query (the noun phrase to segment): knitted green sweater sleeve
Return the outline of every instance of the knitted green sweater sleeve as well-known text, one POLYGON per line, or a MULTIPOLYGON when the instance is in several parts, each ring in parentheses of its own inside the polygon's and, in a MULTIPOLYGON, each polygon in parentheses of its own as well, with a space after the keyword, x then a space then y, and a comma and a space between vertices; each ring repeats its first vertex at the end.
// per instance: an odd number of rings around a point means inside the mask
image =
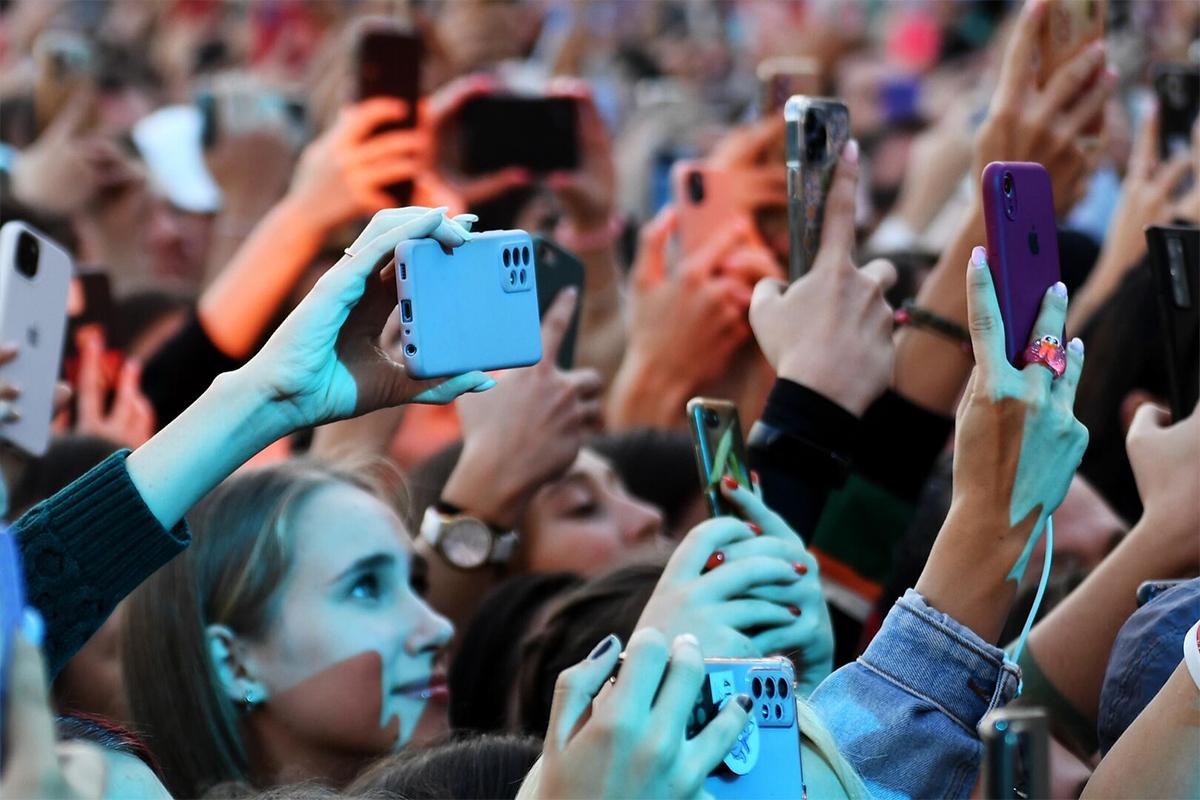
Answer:
POLYGON ((158 522, 131 481, 125 462, 129 449, 115 453, 62 490, 27 511, 11 525, 21 550, 28 603, 41 611, 47 627, 44 649, 50 674, 53 678, 105 621, 119 601, 189 544, 190 534, 185 520, 169 531, 158 522))

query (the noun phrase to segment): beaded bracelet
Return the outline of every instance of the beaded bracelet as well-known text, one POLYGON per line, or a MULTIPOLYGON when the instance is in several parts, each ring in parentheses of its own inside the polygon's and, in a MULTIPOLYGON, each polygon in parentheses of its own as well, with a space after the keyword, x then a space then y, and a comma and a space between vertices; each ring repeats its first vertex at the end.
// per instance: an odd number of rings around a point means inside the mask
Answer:
POLYGON ((917 305, 912 299, 904 301, 900 308, 894 312, 894 320, 897 326, 910 326, 935 333, 958 343, 967 354, 972 353, 971 337, 967 328, 917 305))

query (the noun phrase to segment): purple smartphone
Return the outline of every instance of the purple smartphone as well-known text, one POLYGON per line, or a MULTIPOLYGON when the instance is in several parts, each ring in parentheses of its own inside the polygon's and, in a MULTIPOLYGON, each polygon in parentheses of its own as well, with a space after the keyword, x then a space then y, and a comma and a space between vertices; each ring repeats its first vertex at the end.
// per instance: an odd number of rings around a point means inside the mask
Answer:
POLYGON ((1052 188, 1048 173, 1040 164, 1027 162, 992 162, 985 167, 981 181, 989 265, 993 278, 1005 331, 1007 357, 1014 366, 1021 366, 1046 291, 1061 279, 1052 188))

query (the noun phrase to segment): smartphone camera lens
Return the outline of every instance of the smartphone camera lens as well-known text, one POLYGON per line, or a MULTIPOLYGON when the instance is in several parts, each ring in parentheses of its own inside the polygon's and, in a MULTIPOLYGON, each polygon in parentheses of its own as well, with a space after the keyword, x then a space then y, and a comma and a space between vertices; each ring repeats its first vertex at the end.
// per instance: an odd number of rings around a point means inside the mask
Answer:
POLYGON ((511 265, 512 261, 511 251, 507 249, 504 249, 502 255, 502 259, 504 267, 508 267, 511 265))
POLYGON ((1012 173, 1009 172, 1005 172, 1002 177, 1002 190, 1005 197, 1012 197, 1014 190, 1014 179, 1012 173))
POLYGON ((811 162, 823 161, 826 155, 827 139, 823 116, 817 109, 808 109, 804 119, 804 136, 806 159, 811 162))
POLYGON ((19 274, 29 279, 33 279, 37 275, 40 252, 40 245, 37 238, 26 232, 21 232, 18 237, 16 259, 16 268, 19 274))
POLYGON ((786 699, 788 695, 789 689, 787 682, 783 678, 779 678, 777 682, 778 686, 778 694, 781 699, 786 699))
POLYGON ((694 204, 699 204, 703 202, 705 196, 704 181, 703 174, 697 170, 689 173, 686 181, 689 200, 694 204))
POLYGON ((527 266, 530 262, 530 251, 528 247, 521 247, 521 260, 522 264, 527 266))
POLYGON ((709 410, 705 410, 703 413, 703 420, 706 425, 711 428, 716 428, 720 423, 720 417, 715 411, 709 410))
POLYGON ((527 280, 527 273, 525 269, 521 269, 519 273, 519 280, 520 284, 524 285, 527 280))
POLYGON ((775 704, 774 709, 774 715, 776 720, 780 720, 783 716, 782 705, 780 704, 775 704))
POLYGON ((762 692, 762 683, 761 678, 755 677, 752 682, 752 692, 753 696, 757 697, 761 696, 762 692))
POLYGON ((769 680, 765 682, 765 690, 767 698, 774 698, 776 693, 775 682, 769 680))

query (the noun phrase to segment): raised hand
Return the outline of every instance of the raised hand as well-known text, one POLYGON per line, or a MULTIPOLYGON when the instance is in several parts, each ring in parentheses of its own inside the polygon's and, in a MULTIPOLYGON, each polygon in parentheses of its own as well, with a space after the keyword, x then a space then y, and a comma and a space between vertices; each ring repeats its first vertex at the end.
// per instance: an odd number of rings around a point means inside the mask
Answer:
POLYGON ((750 491, 722 484, 721 492, 740 509, 746 520, 724 517, 710 519, 693 528, 676 548, 638 622, 637 628, 651 627, 669 637, 685 634, 695 635, 708 655, 716 657, 759 657, 772 654, 789 655, 797 665, 797 680, 805 695, 832 671, 833 637, 828 611, 821 590, 816 560, 786 523, 750 491))
POLYGON ((576 79, 560 78, 551 83, 550 96, 569 98, 576 102, 580 141, 580 163, 577 170, 554 172, 547 176, 546 183, 559 199, 565 215, 575 230, 584 233, 606 227, 611 221, 615 200, 616 181, 612 142, 604 122, 595 106, 591 91, 586 81, 576 79))
POLYGON ((835 172, 828 197, 819 253, 810 272, 789 286, 775 279, 762 280, 755 289, 748 317, 761 350, 779 377, 797 382, 829 398, 859 416, 890 384, 893 363, 892 312, 883 295, 897 277, 892 263, 878 259, 857 270, 851 259, 855 236, 854 213, 858 173, 857 142, 846 144, 835 172))
POLYGON ((601 692, 617 665, 621 645, 614 635, 603 640, 585 661, 561 673, 556 684, 542 760, 529 775, 517 796, 523 798, 627 798, 632 797, 705 798, 704 780, 732 748, 752 706, 749 696, 738 695, 692 739, 686 739, 687 724, 706 676, 702 654, 695 638, 685 635, 674 638, 668 651, 667 639, 657 631, 646 628, 632 634, 620 672, 609 690, 601 692))
POLYGON ((134 359, 125 360, 114 379, 105 374, 104 364, 105 342, 103 333, 97 328, 85 327, 77 333, 80 361, 76 401, 75 432, 102 437, 124 447, 135 448, 147 441, 156 431, 155 410, 140 389, 142 364, 134 359), (111 406, 106 408, 107 392, 115 386, 116 390, 111 406))
POLYGON ((977 176, 986 164, 993 161, 1034 161, 1042 164, 1050 173, 1057 210, 1060 214, 1076 202, 1087 165, 1086 153, 1080 143, 1081 134, 1102 111, 1116 84, 1116 74, 1104 67, 1105 54, 1102 41, 1086 49, 1055 71, 1043 88, 1037 88, 1034 61, 1042 29, 1046 23, 1048 2, 1036 0, 1024 5, 1010 34, 999 77, 988 115, 977 136, 974 151, 974 171, 977 176))
POLYGON ((723 375, 733 355, 750 337, 747 315, 754 284, 765 277, 777 276, 780 269, 769 252, 757 244, 750 220, 740 217, 712 235, 709 243, 672 268, 668 267, 668 248, 677 220, 674 210, 668 208, 643 228, 632 278, 629 336, 626 352, 610 393, 606 419, 611 426, 624 427, 646 424, 673 427, 682 423, 684 402, 706 383, 723 375))
POLYGON ((306 148, 302 154, 289 192, 289 200, 305 209, 307 218, 319 229, 326 230, 393 206, 396 202, 386 191, 388 186, 397 182, 417 179, 428 167, 430 156, 429 132, 423 127, 374 134, 381 125, 403 119, 406 113, 405 101, 393 98, 372 98, 342 109, 334 125, 306 148))
POLYGON ((1135 414, 1126 439, 1126 447, 1144 509, 1143 522, 1135 529, 1138 537, 1154 538, 1155 553, 1171 557, 1178 574, 1193 574, 1200 565, 1200 553, 1196 546, 1196 532, 1200 530, 1200 501, 1195 490, 1196 465, 1200 462, 1200 414, 1195 410, 1185 419, 1172 423, 1166 410, 1151 404, 1143 404, 1135 414))
POLYGON ((571 320, 578 293, 571 287, 559 294, 543 319, 543 358, 533 367, 508 371, 498 378, 494 389, 481 396, 463 396, 456 405, 463 428, 463 452, 443 492, 442 499, 501 527, 514 527, 526 502, 542 484, 564 473, 573 464, 585 439, 599 427, 601 380, 595 369, 560 370, 555 358, 571 320))
MULTIPOLYGON (((954 617, 989 641, 996 640, 1018 583, 1048 517, 1062 502, 1088 442, 1087 429, 1073 417, 1073 403, 1083 363, 1083 344, 1076 338, 1066 347, 1067 369, 1059 380, 1040 362, 1017 369, 1007 361, 1003 323, 984 249, 977 247, 967 268, 969 322, 976 364, 957 413, 951 509, 916 588, 938 609, 954 617)), ((1032 336, 1061 336, 1067 309, 1066 291, 1061 282, 1047 291, 1032 336)))
POLYGON ((289 430, 344 418, 407 402, 446 404, 466 391, 483 391, 495 382, 476 371, 445 380, 420 381, 408 378, 403 367, 378 346, 380 334, 397 301, 390 268, 380 271, 391 259, 396 245, 407 239, 430 237, 449 247, 456 247, 471 237, 461 224, 445 217, 442 208, 416 212, 406 209, 382 211, 368 226, 343 257, 320 280, 252 360, 243 369, 246 378, 280 415, 283 427, 289 430))

